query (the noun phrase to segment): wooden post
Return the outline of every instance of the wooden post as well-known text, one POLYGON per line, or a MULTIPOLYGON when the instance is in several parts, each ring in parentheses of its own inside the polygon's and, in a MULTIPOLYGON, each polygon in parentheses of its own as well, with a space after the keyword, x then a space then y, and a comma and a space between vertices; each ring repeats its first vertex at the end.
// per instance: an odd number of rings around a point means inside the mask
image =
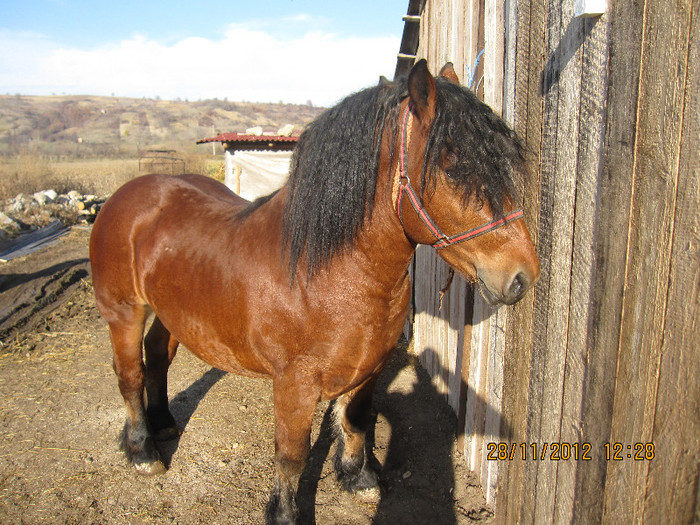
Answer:
POLYGON ((225 168, 224 178, 224 182, 229 189, 233 189, 233 163, 232 156, 233 154, 227 143, 224 143, 225 152, 224 156, 225 162, 224 168, 225 168))
POLYGON ((234 184, 235 190, 234 190, 237 195, 240 195, 240 182, 241 168, 238 166, 234 166, 233 170, 234 184))

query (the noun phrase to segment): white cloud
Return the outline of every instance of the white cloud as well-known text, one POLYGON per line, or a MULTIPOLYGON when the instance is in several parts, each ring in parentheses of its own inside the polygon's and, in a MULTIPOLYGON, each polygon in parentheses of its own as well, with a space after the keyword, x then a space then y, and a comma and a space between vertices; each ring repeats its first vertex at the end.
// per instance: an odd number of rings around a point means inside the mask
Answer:
POLYGON ((351 38, 321 31, 310 31, 288 38, 273 35, 261 28, 236 24, 230 26, 221 39, 188 38, 166 45, 137 34, 118 43, 87 50, 57 47, 45 38, 31 33, 0 32, 0 92, 34 94, 64 93, 151 97, 159 96, 164 99, 185 98, 192 100, 217 97, 237 100, 304 103, 309 100, 318 105, 330 105, 352 92, 376 83, 380 74, 393 75, 400 37, 351 38))

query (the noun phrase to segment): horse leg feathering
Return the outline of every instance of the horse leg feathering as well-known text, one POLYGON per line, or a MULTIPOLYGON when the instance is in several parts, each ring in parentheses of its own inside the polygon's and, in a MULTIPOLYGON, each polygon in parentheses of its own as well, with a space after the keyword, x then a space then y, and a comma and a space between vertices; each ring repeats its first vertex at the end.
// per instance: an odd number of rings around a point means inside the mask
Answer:
POLYGON ((370 415, 373 389, 378 376, 374 376, 361 386, 337 399, 334 408, 337 442, 337 446, 334 464, 338 481, 346 491, 353 492, 375 488, 378 484, 378 475, 369 465, 366 447, 366 435, 370 422, 370 415))

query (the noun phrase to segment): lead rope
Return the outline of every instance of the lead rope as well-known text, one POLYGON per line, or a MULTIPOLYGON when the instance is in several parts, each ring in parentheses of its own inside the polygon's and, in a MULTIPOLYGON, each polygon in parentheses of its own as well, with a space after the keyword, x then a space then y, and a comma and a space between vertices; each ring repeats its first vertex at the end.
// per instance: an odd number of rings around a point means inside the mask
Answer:
POLYGON ((449 266, 448 274, 445 286, 439 291, 439 311, 442 311, 443 299, 449 290, 453 281, 454 276, 454 272, 453 267, 449 266))

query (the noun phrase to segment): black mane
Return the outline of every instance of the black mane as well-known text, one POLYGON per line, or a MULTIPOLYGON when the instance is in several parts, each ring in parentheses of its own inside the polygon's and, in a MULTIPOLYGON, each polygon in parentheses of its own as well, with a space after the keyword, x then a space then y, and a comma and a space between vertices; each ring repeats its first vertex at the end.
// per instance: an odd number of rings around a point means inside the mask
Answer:
POLYGON ((380 141, 386 120, 391 120, 390 115, 398 113, 399 99, 395 91, 389 88, 373 87, 350 96, 336 106, 326 111, 303 132, 296 147, 290 167, 289 192, 284 213, 283 236, 290 249, 289 262, 293 277, 299 260, 304 252, 307 260, 307 273, 310 277, 320 268, 327 265, 335 254, 351 245, 367 217, 371 216, 378 172, 378 164, 381 145, 380 141))
MULTIPOLYGON (((395 140, 398 132, 399 106, 407 91, 405 78, 390 86, 373 87, 350 96, 318 117, 301 135, 292 159, 288 184, 289 192, 285 206, 283 225, 283 243, 290 248, 288 262, 293 280, 300 259, 305 256, 308 278, 329 264, 334 255, 351 247, 356 236, 372 212, 377 181, 381 140, 386 125, 391 129, 395 140)), ((511 174, 515 164, 522 162, 521 148, 513 132, 491 110, 467 89, 436 77, 437 91, 436 117, 432 127, 422 175, 421 191, 429 184, 441 150, 448 138, 459 152, 459 163, 449 174, 467 201, 474 196, 481 202, 487 201, 496 215, 500 214, 506 192, 512 192, 511 174)))

